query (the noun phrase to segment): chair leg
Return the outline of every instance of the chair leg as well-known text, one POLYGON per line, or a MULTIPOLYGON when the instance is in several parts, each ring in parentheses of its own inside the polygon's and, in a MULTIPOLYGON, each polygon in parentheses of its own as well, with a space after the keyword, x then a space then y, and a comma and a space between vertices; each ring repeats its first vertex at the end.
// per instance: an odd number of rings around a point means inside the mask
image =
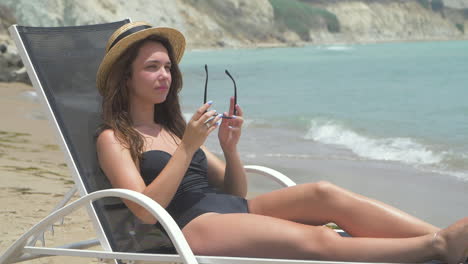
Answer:
MULTIPOLYGON (((38 242, 36 241, 41 241, 43 247, 44 245, 45 247, 45 238, 44 234, 46 231, 50 231, 54 236, 54 224, 50 224, 50 226, 45 231, 41 232, 30 239, 30 240, 27 244, 27 246, 33 246, 38 242)), ((63 207, 70 201, 73 196, 77 191, 77 189, 76 185, 72 185, 74 186, 65 194, 63 199, 59 202, 51 212, 53 212, 63 207)), ((59 225, 63 225, 64 221, 64 218, 61 218, 59 225)))

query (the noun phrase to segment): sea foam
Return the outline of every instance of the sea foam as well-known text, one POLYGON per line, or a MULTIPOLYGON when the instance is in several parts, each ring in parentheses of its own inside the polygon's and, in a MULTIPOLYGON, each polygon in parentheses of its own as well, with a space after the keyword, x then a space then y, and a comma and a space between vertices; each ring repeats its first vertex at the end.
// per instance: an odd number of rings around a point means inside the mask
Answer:
POLYGON ((415 139, 399 137, 377 138, 361 134, 334 121, 312 120, 308 131, 304 137, 307 140, 313 140, 322 143, 336 145, 350 150, 360 157, 368 159, 401 162, 415 167, 424 171, 454 176, 463 181, 468 181, 468 175, 466 163, 468 159, 468 154, 446 150, 432 150, 431 146, 420 143, 415 139))
POLYGON ((307 140, 312 140, 326 144, 332 144, 341 146, 349 149, 360 157, 377 160, 396 161, 416 165, 427 165, 440 163, 444 158, 444 153, 436 153, 424 145, 413 140, 415 139, 398 137, 392 138, 373 138, 369 136, 362 135, 354 131, 339 124, 333 123, 332 121, 326 122, 321 122, 312 120, 310 128, 304 138, 307 140))
POLYGON ((334 45, 333 46, 329 46, 325 47, 325 50, 332 51, 349 51, 353 50, 353 47, 348 46, 334 45))

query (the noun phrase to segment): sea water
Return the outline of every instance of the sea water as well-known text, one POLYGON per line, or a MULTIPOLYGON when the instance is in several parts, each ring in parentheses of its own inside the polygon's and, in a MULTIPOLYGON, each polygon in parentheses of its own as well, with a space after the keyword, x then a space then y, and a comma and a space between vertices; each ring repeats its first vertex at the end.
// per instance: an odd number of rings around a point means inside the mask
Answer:
MULTIPOLYGON (((186 53, 181 64, 184 80, 184 87, 181 93, 183 109, 186 118, 190 119, 194 111, 202 105, 205 79, 204 65, 208 64, 208 100, 214 100, 213 108, 220 112, 227 111, 229 97, 234 95, 234 85, 223 70, 228 69, 235 79, 238 91, 238 103, 244 111, 245 125, 240 145, 243 157, 254 163, 256 159, 266 159, 280 156, 285 163, 289 160, 330 159, 363 160, 400 163, 425 171, 435 172, 468 182, 468 41, 453 41, 448 42, 429 42, 309 46, 288 48, 241 49, 190 51, 186 53)), ((220 153, 215 136, 210 136, 207 145, 220 153)))

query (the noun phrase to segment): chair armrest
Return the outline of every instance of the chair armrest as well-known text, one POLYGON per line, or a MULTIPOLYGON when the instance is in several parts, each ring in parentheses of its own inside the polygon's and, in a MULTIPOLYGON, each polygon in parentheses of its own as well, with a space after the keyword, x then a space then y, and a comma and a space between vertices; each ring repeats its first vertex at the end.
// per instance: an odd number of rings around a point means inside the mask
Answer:
POLYGON ((164 208, 155 201, 145 195, 138 192, 126 189, 107 189, 98 191, 88 194, 65 206, 53 212, 46 217, 21 236, 17 241, 10 246, 0 258, 0 263, 2 263, 20 255, 27 242, 30 237, 37 233, 42 232, 51 224, 55 222, 59 219, 82 207, 87 205, 93 201, 107 197, 116 197, 126 199, 134 202, 148 210, 161 224, 167 232, 177 251, 180 255, 184 263, 197 263, 194 255, 180 229, 174 220, 164 208))
POLYGON ((243 167, 247 173, 255 173, 264 176, 266 176, 279 184, 284 187, 289 187, 294 186, 297 184, 285 175, 273 169, 267 167, 255 165, 247 165, 243 167))

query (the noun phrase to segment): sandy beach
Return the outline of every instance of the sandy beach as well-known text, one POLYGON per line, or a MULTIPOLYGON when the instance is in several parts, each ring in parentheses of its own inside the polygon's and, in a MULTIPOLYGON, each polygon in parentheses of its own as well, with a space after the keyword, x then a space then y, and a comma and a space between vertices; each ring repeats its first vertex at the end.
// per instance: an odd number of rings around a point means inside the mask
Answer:
MULTIPOLYGON (((18 83, 0 83, 0 111, 1 115, 0 136, 0 223, 0 254, 23 233, 49 213, 73 184, 62 153, 44 112, 42 104, 28 94, 35 90, 30 86, 18 83)), ((268 159, 255 159, 256 164, 272 167, 292 177, 299 183, 323 180, 327 180, 354 191, 388 203, 438 226, 443 227, 468 214, 468 183, 455 178, 433 173, 424 173, 413 168, 394 163, 369 161, 329 160, 322 159, 310 160, 290 160, 285 164, 281 158, 272 157, 268 159)), ((80 210, 65 218, 64 225, 56 227, 54 237, 50 232, 46 234, 48 245, 53 245, 94 238, 94 232, 85 210, 80 210)), ((100 261, 74 257, 53 257, 27 261, 23 263, 97 263, 100 261)), ((266 184, 251 188, 251 193, 257 193, 275 186, 266 184)), ((244 163, 249 164, 252 160, 246 157, 244 163)), ((250 136, 247 130, 243 137, 250 136)))
MULTIPOLYGON (((65 164, 64 155, 58 146, 55 134, 43 112, 43 106, 27 93, 34 91, 33 87, 19 83, 0 83, 0 175, 0 224, 0 254, 26 231, 43 218, 49 214, 73 185, 70 174, 65 164)), ((94 232, 84 209, 80 210, 66 217, 63 226, 57 226, 53 236, 50 232, 46 233, 47 245, 60 245, 74 241, 85 240, 94 238, 94 232)), ((27 261, 22 263, 99 263, 95 260, 72 257, 54 257, 27 261)))

